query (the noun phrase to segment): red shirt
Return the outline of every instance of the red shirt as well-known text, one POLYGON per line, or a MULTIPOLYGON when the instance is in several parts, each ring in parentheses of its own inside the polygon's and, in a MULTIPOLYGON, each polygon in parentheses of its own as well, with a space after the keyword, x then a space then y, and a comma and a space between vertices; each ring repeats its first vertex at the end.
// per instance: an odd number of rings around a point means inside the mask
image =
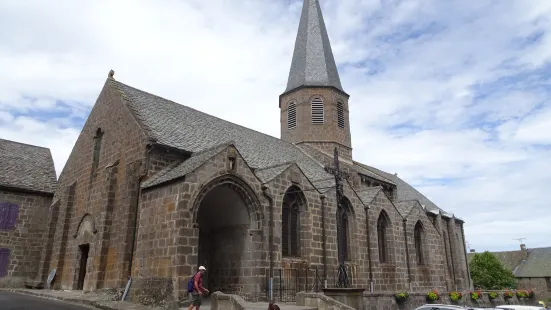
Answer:
POLYGON ((198 293, 202 293, 200 292, 205 290, 205 288, 203 286, 202 274, 199 272, 197 272, 194 277, 194 291, 198 293))

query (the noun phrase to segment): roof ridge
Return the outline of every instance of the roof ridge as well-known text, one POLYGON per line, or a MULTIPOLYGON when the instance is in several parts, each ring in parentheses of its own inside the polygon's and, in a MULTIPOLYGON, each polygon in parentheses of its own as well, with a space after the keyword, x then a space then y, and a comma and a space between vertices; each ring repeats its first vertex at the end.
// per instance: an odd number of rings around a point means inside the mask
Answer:
POLYGON ((374 187, 370 187, 363 189, 356 191, 360 193, 362 192, 376 190, 380 190, 384 188, 381 186, 376 186, 374 187))
MULTIPOLYGON (((370 168, 374 168, 375 167, 372 167, 354 160, 353 159, 353 163, 369 171, 374 174, 378 175, 380 177, 385 179, 386 180, 390 181, 391 183, 395 183, 386 176, 382 175, 379 173, 371 170, 370 168)), ((379 169, 375 168, 375 169, 380 170, 378 171, 385 172, 379 169)))
POLYGON ((125 86, 131 88, 135 90, 166 101, 174 105, 183 107, 194 111, 208 117, 213 118, 219 121, 225 123, 233 125, 231 126, 236 126, 242 129, 253 132, 260 135, 264 136, 279 142, 279 143, 283 143, 297 147, 294 144, 273 136, 251 128, 246 127, 242 125, 235 123, 229 121, 197 109, 190 106, 181 104, 169 99, 154 94, 132 86, 117 80, 111 80, 114 82, 125 86))
POLYGON ((31 144, 27 143, 25 143, 17 141, 5 139, 0 138, 0 142, 5 142, 22 145, 24 146, 28 146, 30 147, 43 149, 47 150, 51 152, 50 148, 36 145, 31 144))
MULTIPOLYGON (((140 116, 132 105, 133 104, 124 104, 124 101, 132 103, 132 99, 130 97, 120 86, 121 85, 132 88, 137 89, 114 79, 115 78, 109 77, 106 82, 106 84, 108 83, 121 93, 121 99, 123 100, 123 104, 129 111, 132 117, 136 122, 139 128, 141 128, 146 136, 150 139, 156 139, 151 128, 145 124, 144 120, 140 116)), ((146 93, 148 92, 142 91, 146 93)), ((149 94, 152 95, 154 94, 149 94)))
MULTIPOLYGON (((214 150, 219 149, 217 148, 227 147, 231 145, 235 145, 236 144, 234 140, 229 140, 229 141, 208 147, 196 152, 193 152, 191 156, 192 157, 201 155, 214 150)), ((237 150, 237 145, 236 148, 237 150)))

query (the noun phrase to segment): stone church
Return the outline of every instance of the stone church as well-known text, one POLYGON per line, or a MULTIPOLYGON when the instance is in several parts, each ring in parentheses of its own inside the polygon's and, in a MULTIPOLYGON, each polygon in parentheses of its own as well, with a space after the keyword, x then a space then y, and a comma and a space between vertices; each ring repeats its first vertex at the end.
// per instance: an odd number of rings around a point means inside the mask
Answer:
POLYGON ((111 71, 60 175, 47 218, 48 233, 41 253, 39 276, 42 280, 55 268, 53 288, 90 291, 124 287, 131 277, 133 291, 145 295, 162 286, 171 298, 186 298, 186 282, 199 264, 207 267, 205 285, 211 290, 238 294, 250 300, 266 293, 267 278, 278 275, 302 277, 311 284, 321 282, 333 285, 340 251, 353 286, 377 293, 444 291, 468 289, 470 285, 462 220, 443 210, 397 176, 353 160, 349 97, 341 83, 318 0, 305 0, 287 86, 279 98, 281 133, 280 139, 229 122, 117 81, 111 71), (343 180, 341 208, 337 208, 335 177, 324 167, 335 167, 334 149, 339 155, 339 167, 349 175, 343 180), (298 270, 315 270, 315 276, 310 273, 292 273, 298 270))

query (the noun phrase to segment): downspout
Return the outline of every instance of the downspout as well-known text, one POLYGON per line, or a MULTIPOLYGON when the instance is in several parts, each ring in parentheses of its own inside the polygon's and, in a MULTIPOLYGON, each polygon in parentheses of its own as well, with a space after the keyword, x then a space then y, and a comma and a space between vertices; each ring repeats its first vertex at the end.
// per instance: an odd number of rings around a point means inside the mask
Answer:
POLYGON ((323 284, 325 289, 327 286, 327 265, 326 234, 326 229, 325 220, 326 216, 325 214, 326 212, 325 207, 326 209, 325 200, 326 196, 322 193, 320 196, 321 201, 322 221, 322 242, 323 264, 323 284))
POLYGON ((468 286, 470 289, 471 285, 471 279, 469 267, 467 254, 465 246, 465 237, 463 224, 461 224, 461 230, 463 241, 463 245, 465 260, 467 276, 468 286))
POLYGON ((262 193, 267 199, 269 203, 269 241, 268 239, 269 245, 269 288, 268 286, 269 294, 269 300, 272 301, 273 299, 273 280, 274 258, 273 242, 274 228, 274 200, 272 196, 268 193, 269 187, 266 185, 262 185, 262 193))
POLYGON ((369 266, 368 264, 369 272, 369 278, 370 292, 372 293, 374 292, 373 273, 372 262, 371 241, 370 225, 368 224, 370 223, 369 206, 366 206, 365 210, 366 214, 366 228, 367 240, 368 260, 369 266))
POLYGON ((403 219, 404 238, 405 240, 406 257, 406 261, 408 273, 408 288, 411 292, 411 284, 412 286, 411 279, 411 274, 410 259, 408 243, 407 232, 407 219, 403 219))
POLYGON ((146 145, 145 160, 145 165, 143 173, 139 175, 137 186, 137 195, 134 208, 134 215, 133 222, 134 226, 131 245, 130 258, 128 270, 129 280, 132 280, 132 274, 133 260, 135 253, 135 245, 138 227, 139 204, 141 195, 141 183, 143 179, 147 176, 150 164, 150 154, 153 148, 153 141, 151 141, 146 145))

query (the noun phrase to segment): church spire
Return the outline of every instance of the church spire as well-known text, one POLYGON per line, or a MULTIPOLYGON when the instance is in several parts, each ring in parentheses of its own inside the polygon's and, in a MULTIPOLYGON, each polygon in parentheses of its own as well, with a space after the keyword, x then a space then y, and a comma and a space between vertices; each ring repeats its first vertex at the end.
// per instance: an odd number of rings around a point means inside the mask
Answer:
POLYGON ((286 92, 287 92, 302 86, 311 86, 334 87, 339 90, 344 92, 340 80, 321 10, 319 0, 304 0, 304 4, 295 46, 286 92))

